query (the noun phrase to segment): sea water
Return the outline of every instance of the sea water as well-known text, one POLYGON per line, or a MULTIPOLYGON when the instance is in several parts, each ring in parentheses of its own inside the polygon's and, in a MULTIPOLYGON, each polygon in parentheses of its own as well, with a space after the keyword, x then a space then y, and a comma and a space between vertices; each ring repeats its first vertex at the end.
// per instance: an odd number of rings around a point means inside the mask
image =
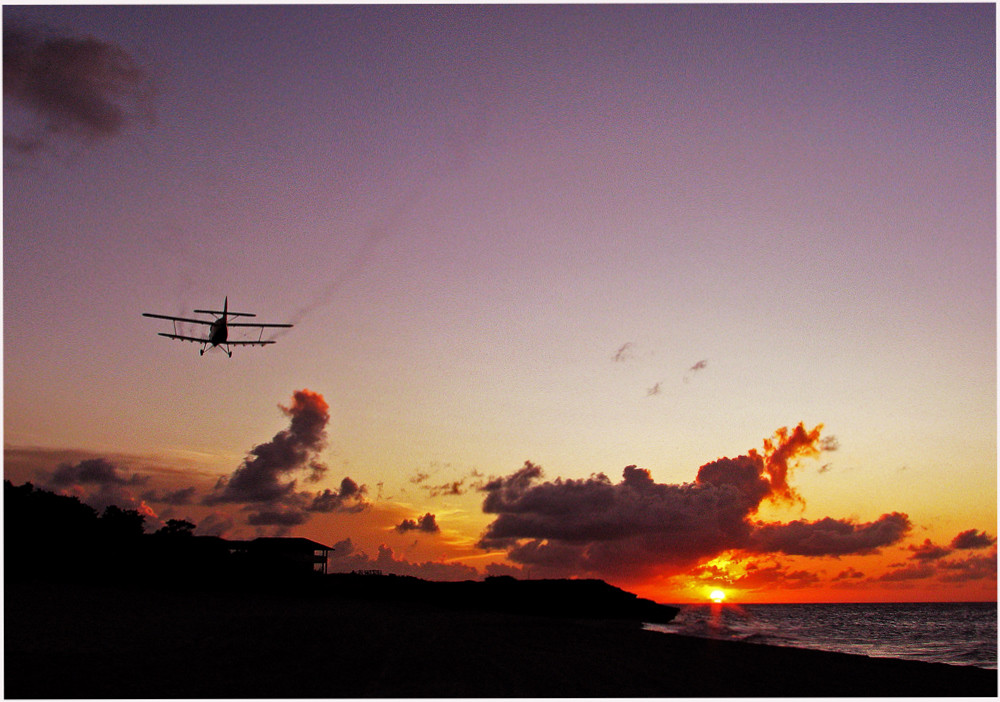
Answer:
POLYGON ((678 616, 669 624, 647 624, 647 629, 690 636, 725 639, 773 645, 816 649, 879 657, 909 659, 997 669, 997 603, 915 603, 740 605, 723 603, 706 605, 682 605, 678 616))

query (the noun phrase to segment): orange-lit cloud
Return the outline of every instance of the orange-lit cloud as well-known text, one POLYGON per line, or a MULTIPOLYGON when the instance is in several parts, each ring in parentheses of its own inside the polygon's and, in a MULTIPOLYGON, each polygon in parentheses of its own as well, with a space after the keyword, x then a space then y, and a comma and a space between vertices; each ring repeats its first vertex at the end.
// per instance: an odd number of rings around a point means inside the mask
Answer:
POLYGON ((244 461, 230 476, 220 479, 213 492, 204 499, 204 504, 238 503, 257 510, 248 516, 247 523, 254 526, 275 527, 280 534, 309 520, 309 512, 360 511, 368 506, 365 496, 367 489, 346 476, 341 482, 339 491, 328 489, 316 494, 297 491, 297 480, 290 476, 304 473, 307 481, 315 482, 325 474, 327 468, 318 458, 326 443, 326 427, 329 421, 329 406, 321 394, 308 390, 295 391, 290 407, 278 406, 290 419, 289 427, 279 432, 268 442, 253 447, 244 461))
POLYGON ((528 462, 514 474, 492 480, 483 486, 485 512, 496 515, 479 542, 483 549, 505 549, 510 561, 556 574, 586 574, 604 577, 641 577, 655 573, 678 573, 729 550, 821 556, 870 553, 901 540, 911 526, 905 514, 893 513, 867 524, 828 518, 813 522, 767 523, 751 520, 763 501, 800 499, 787 480, 799 458, 819 456, 820 425, 809 431, 801 424, 791 431, 784 427, 764 443, 763 454, 752 450, 742 457, 718 459, 699 468, 694 482, 677 485, 655 483, 649 473, 632 465, 624 469, 622 482, 615 484, 602 473, 585 480, 542 481, 542 468, 528 462))

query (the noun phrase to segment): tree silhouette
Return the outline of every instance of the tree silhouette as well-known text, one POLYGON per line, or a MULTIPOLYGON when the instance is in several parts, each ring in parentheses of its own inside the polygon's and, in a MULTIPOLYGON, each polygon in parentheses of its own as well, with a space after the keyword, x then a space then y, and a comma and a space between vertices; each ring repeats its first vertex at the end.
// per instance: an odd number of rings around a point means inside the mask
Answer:
POLYGON ((115 505, 109 505, 105 510, 100 519, 100 527, 105 536, 114 539, 123 539, 138 538, 143 535, 145 516, 134 510, 123 510, 115 505))
POLYGON ((166 524, 155 532, 155 535, 167 537, 189 537, 193 536, 194 529, 197 528, 195 524, 186 520, 169 519, 166 524))

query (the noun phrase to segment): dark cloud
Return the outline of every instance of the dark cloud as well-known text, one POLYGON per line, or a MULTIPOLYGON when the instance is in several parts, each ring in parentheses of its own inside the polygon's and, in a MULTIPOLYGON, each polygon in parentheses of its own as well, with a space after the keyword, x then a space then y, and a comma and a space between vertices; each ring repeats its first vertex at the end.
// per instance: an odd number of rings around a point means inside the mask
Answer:
POLYGON ((5 127, 4 146, 22 152, 32 151, 44 146, 53 135, 62 135, 91 139, 112 136, 119 133, 127 123, 138 118, 151 119, 153 90, 149 76, 123 48, 92 37, 47 35, 25 25, 5 23, 3 34, 3 90, 5 102, 9 100, 30 112, 34 118, 34 125, 13 131, 5 127))
POLYGON ((819 450, 829 452, 838 450, 840 447, 839 441, 836 436, 826 436, 822 438, 819 444, 819 450))
POLYGON ((933 565, 926 563, 915 563, 888 571, 877 578, 878 582, 899 582, 929 578, 934 576, 938 572, 933 565))
POLYGON ((481 487, 483 475, 476 470, 472 470, 469 474, 459 479, 436 485, 421 485, 423 489, 427 490, 430 497, 449 496, 458 496, 463 495, 468 491, 467 482, 471 488, 481 487))
POLYGON ((307 509, 312 512, 357 512, 365 509, 371 504, 364 500, 368 488, 359 485, 349 477, 342 478, 339 492, 327 489, 315 496, 307 509))
POLYGON ((731 581, 732 586, 742 589, 757 589, 770 588, 795 589, 809 587, 818 583, 820 579, 816 573, 805 570, 798 570, 790 571, 785 566, 778 564, 761 566, 751 563, 747 567, 744 575, 731 581))
POLYGON ((102 458, 95 458, 83 460, 75 464, 60 464, 51 476, 51 485, 61 487, 77 484, 104 485, 141 485, 146 482, 147 478, 135 475, 129 477, 123 474, 121 468, 112 462, 102 458))
POLYGON ((907 547, 913 554, 910 558, 914 560, 930 561, 940 559, 948 555, 953 551, 949 548, 933 544, 928 538, 921 545, 915 545, 911 544, 907 547))
POLYGON ((153 490, 143 493, 142 498, 146 501, 178 506, 191 504, 196 494, 196 488, 193 486, 161 494, 153 490))
POLYGON ((957 535, 950 544, 953 549, 974 549, 987 548, 993 545, 997 542, 997 538, 989 536, 986 532, 980 532, 973 529, 961 532, 957 535))
POLYGON ((685 383, 688 383, 693 375, 706 368, 708 362, 706 358, 697 362, 688 369, 683 379, 685 383))
POLYGON ((236 524, 232 516, 228 514, 220 512, 214 512, 202 518, 197 522, 196 535, 215 536, 224 537, 228 533, 235 528, 236 524))
POLYGON ((796 521, 785 524, 769 524, 757 523, 751 535, 748 550, 767 553, 780 552, 789 555, 820 556, 839 556, 851 554, 858 555, 876 553, 881 548, 897 542, 907 534, 911 527, 908 517, 904 514, 894 512, 880 516, 875 522, 859 524, 851 520, 842 520, 827 518, 814 522, 796 521))
POLYGON ((309 516, 298 510, 279 510, 263 510, 250 514, 247 519, 247 523, 254 526, 275 526, 288 528, 299 525, 307 521, 309 516))
POLYGON ((426 533, 438 533, 440 529, 436 522, 435 514, 427 513, 417 520, 405 519, 393 529, 400 533, 405 533, 411 531, 418 531, 426 533))
POLYGON ((975 580, 988 579, 996 580, 997 574, 997 553, 995 549, 989 555, 974 555, 962 560, 943 561, 938 564, 941 574, 940 580, 944 582, 966 582, 975 580))
POLYGON ((239 468, 230 476, 220 480, 214 493, 206 498, 206 504, 272 502, 280 501, 294 494, 296 480, 286 480, 287 476, 305 471, 312 477, 322 474, 326 469, 317 459, 318 452, 324 448, 326 439, 326 426, 329 420, 329 407, 322 395, 308 390, 295 391, 291 407, 278 406, 290 419, 290 426, 276 434, 269 442, 255 446, 239 468))
POLYGON ((304 475, 307 481, 317 481, 325 475, 327 468, 318 458, 326 442, 326 429, 329 419, 329 407, 322 395, 308 390, 295 391, 290 407, 278 406, 290 419, 288 428, 279 432, 268 442, 254 447, 240 466, 230 476, 219 479, 213 492, 202 500, 204 504, 238 503, 250 506, 254 510, 247 520, 251 526, 276 526, 280 533, 307 521, 312 513, 359 512, 370 506, 366 500, 367 488, 348 477, 342 479, 339 490, 326 489, 316 493, 298 491, 295 475, 304 475))
POLYGON ((624 362, 632 357, 632 350, 634 347, 634 342, 626 342, 620 346, 611 359, 615 362, 624 362))
POLYGON ((105 458, 86 458, 76 463, 64 463, 59 465, 47 480, 47 487, 57 493, 76 497, 85 503, 101 511, 110 506, 136 510, 147 518, 146 525, 155 528, 160 523, 155 511, 132 490, 149 482, 149 476, 135 474, 129 475, 117 464, 105 458))
POLYGON ((751 451, 736 458, 723 458, 701 466, 693 483, 659 485, 646 470, 628 465, 617 485, 602 473, 586 479, 542 482, 542 469, 529 461, 514 474, 491 480, 480 488, 485 494, 483 512, 495 515, 478 544, 483 549, 506 549, 510 561, 543 569, 548 574, 589 574, 604 577, 639 576, 681 571, 729 550, 819 556, 871 553, 902 538, 911 526, 906 515, 892 512, 869 524, 827 518, 816 522, 767 523, 751 520, 763 501, 801 501, 788 482, 789 473, 802 458, 818 456, 821 425, 809 431, 801 424, 791 431, 784 427, 764 443, 764 452, 751 451))
POLYGON ((856 570, 852 567, 850 567, 845 570, 837 574, 833 579, 834 582, 843 581, 864 579, 864 573, 856 570))

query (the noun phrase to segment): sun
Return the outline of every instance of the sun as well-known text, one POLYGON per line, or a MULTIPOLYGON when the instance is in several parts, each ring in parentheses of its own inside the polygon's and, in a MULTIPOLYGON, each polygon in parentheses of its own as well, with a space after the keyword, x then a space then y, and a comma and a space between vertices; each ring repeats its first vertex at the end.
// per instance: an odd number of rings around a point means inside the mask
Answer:
POLYGON ((716 603, 721 603, 726 597, 725 593, 721 590, 716 589, 709 594, 709 598, 716 603))

